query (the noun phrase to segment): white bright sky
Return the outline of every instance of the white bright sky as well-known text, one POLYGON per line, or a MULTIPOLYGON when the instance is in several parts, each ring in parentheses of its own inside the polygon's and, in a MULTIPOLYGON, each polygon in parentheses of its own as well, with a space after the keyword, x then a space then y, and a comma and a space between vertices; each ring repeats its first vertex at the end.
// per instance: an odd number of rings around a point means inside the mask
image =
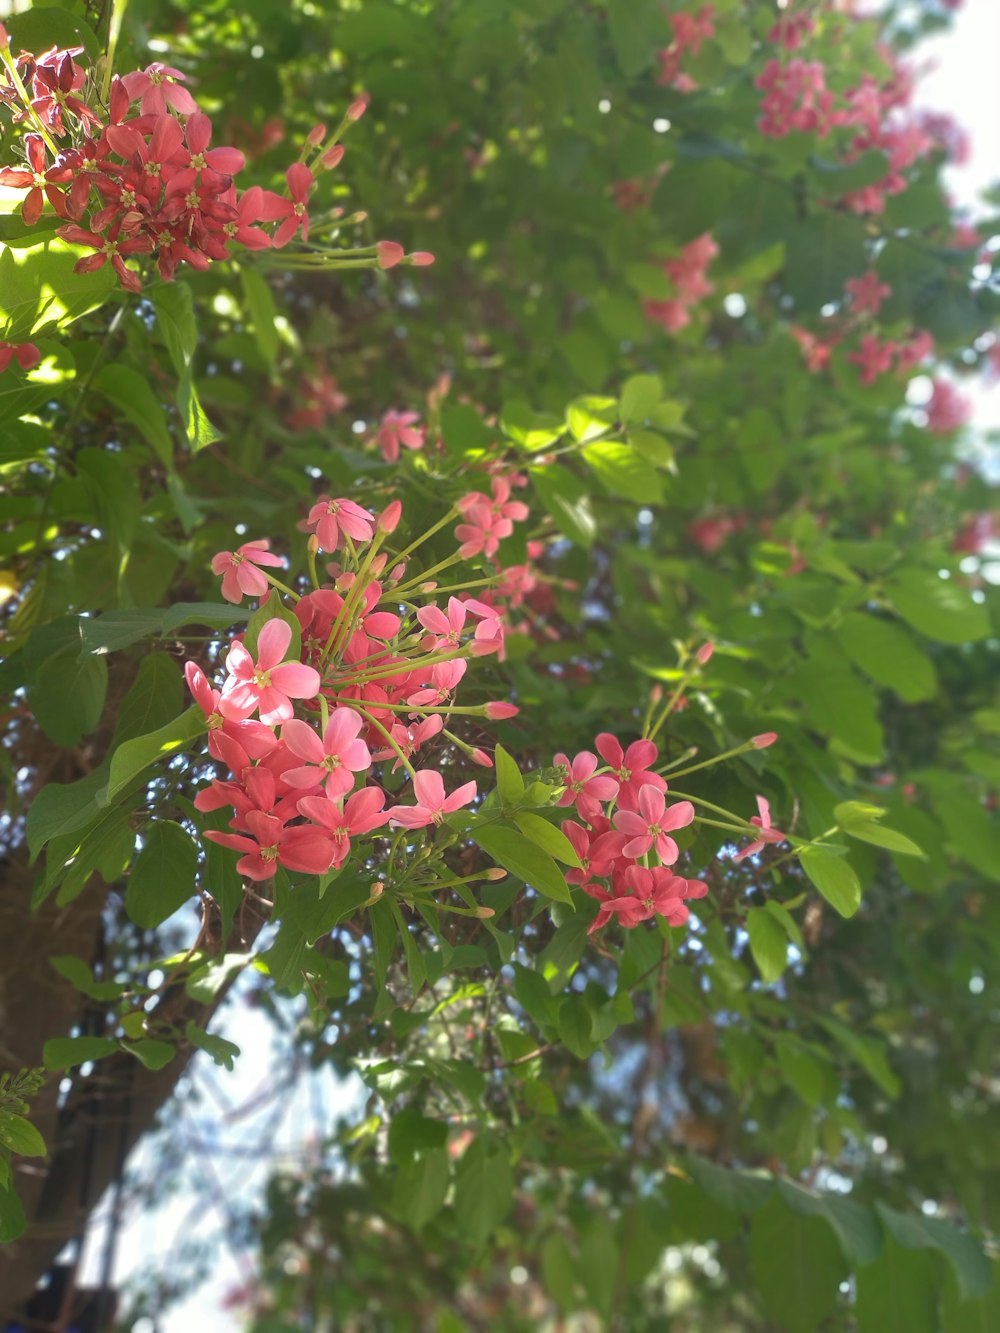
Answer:
MULTIPOLYGON (((1000 179, 1000 82, 995 75, 1000 48, 1000 0, 966 0, 952 33, 920 47, 919 63, 937 65, 921 82, 918 105, 951 113, 972 137, 972 159, 966 167, 949 171, 949 185, 957 203, 972 205, 981 190, 1000 179)), ((129 1215, 120 1240, 114 1278, 120 1284, 153 1266, 169 1274, 171 1257, 185 1243, 206 1244, 218 1233, 222 1217, 203 1210, 204 1195, 182 1187, 159 1208, 129 1215)), ((274 1108, 234 1121, 223 1133, 228 1144, 254 1144, 266 1130, 268 1141, 291 1158, 298 1157, 332 1127, 333 1119, 357 1101, 358 1087, 340 1088, 327 1073, 301 1080, 295 1096, 288 1099, 280 1124, 268 1124, 274 1108)), ((225 1019, 224 1033, 243 1049, 234 1074, 215 1069, 203 1056, 196 1063, 195 1081, 233 1108, 251 1100, 276 1070, 273 1032, 269 1021, 237 1000, 225 1019)), ((157 1320, 157 1333, 238 1333, 242 1321, 221 1306, 226 1294, 245 1280, 248 1272, 223 1245, 218 1247, 211 1262, 212 1279, 157 1320)), ((218 1157, 213 1162, 221 1195, 240 1200, 257 1197, 273 1161, 218 1157)), ((1000 385, 976 391, 976 424, 982 427, 1000 426, 1000 385)), ((220 1110, 210 1100, 203 1116, 186 1115, 176 1131, 188 1140, 201 1124, 202 1137, 211 1136, 220 1110)), ((95 1227, 85 1261, 85 1280, 94 1280, 101 1264, 102 1228, 95 1227)), ((205 1168, 197 1159, 188 1158, 192 1187, 205 1168)), ((152 1323, 140 1319, 132 1333, 153 1333, 152 1323)), ((151 1161, 148 1150, 140 1147, 138 1163, 151 1161)))

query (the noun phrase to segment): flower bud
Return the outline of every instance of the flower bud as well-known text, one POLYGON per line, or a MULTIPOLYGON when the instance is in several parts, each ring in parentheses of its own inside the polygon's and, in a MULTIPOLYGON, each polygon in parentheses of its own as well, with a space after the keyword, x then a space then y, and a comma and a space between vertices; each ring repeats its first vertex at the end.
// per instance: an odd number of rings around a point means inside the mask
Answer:
POLYGON ((517 715, 520 711, 518 707, 510 703, 499 701, 489 701, 485 706, 485 713, 487 718, 491 720, 503 720, 511 718, 517 715))
POLYGON ((309 132, 306 142, 311 147, 317 147, 322 143, 326 136, 326 126, 321 123, 317 123, 309 132))
POLYGON ((400 520, 402 512, 402 504, 398 499, 390 502, 377 518, 376 523, 376 531, 381 534, 388 535, 394 532, 400 520))
POLYGON ((755 749, 764 749, 776 742, 779 738, 777 732, 769 732, 756 735, 752 739, 752 744, 755 749))
POLYGON ((339 165, 345 154, 345 147, 342 143, 333 146, 322 155, 320 161, 325 168, 332 169, 339 165))
POLYGON ((478 906, 475 911, 475 916, 480 919, 488 919, 495 916, 495 910, 491 908, 483 906, 478 906))
POLYGON ((411 252, 408 257, 408 261, 411 265, 421 267, 433 265, 435 262, 435 257, 432 253, 424 251, 411 252))
POLYGON ((420 585, 420 592, 429 594, 435 590, 438 585, 436 580, 427 580, 420 585))
POLYGON ((9 39, 7 30, 2 22, 0 22, 0 49, 6 49, 9 45, 9 39))
POLYGON ((657 683, 653 685, 650 691, 650 700, 655 705, 661 702, 663 697, 663 686, 657 683))
POLYGON ((397 242, 387 241, 381 241, 376 244, 377 262, 379 267, 385 271, 399 264, 403 259, 405 254, 404 247, 397 242))
POLYGON ((506 878, 508 872, 502 867, 492 867, 486 871, 484 876, 487 880, 494 881, 498 881, 506 878))
POLYGON ((709 662, 714 652, 715 645, 711 642, 707 642, 698 649, 696 655, 696 659, 700 665, 704 665, 709 662))
POLYGON ((346 113, 346 118, 353 123, 358 121, 365 113, 368 107, 369 99, 368 94, 364 94, 350 104, 346 113))
POLYGON ((307 538, 307 550, 310 554, 314 554, 318 553, 320 549, 318 538, 314 532, 307 538))
POLYGON ((475 763, 486 768, 491 768, 494 766, 492 758, 483 750, 477 747, 471 750, 470 757, 475 763))

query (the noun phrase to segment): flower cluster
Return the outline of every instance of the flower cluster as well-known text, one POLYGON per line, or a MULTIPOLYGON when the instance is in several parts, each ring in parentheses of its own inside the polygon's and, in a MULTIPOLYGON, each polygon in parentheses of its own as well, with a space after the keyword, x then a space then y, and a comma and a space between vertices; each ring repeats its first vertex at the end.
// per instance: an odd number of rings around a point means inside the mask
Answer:
POLYGON ((660 65, 659 84, 672 87, 679 92, 691 92, 697 89, 695 81, 681 69, 685 52, 689 50, 695 55, 699 53, 703 41, 712 39, 715 34, 713 5, 707 3, 698 11, 681 11, 668 15, 673 33, 673 39, 669 46, 657 52, 660 65))
POLYGON ((666 804, 667 783, 653 768, 659 753, 654 741, 640 738, 625 749, 611 733, 597 735, 595 745, 606 766, 600 769, 598 756, 586 750, 572 758, 558 753, 554 761, 558 777, 565 786, 559 805, 574 806, 581 822, 567 818, 561 825, 581 864, 567 873, 567 883, 576 884, 601 904, 589 930, 593 933, 613 919, 628 928, 659 914, 673 925, 684 925, 690 913, 684 901, 703 897, 709 889, 703 881, 685 878, 673 871, 681 853, 672 833, 693 823, 695 809, 689 800, 666 804), (656 860, 652 868, 648 864, 651 855, 656 860))
MULTIPOLYGON (((14 108, 16 120, 23 126, 23 164, 0 167, 0 185, 26 192, 21 211, 25 223, 36 224, 48 204, 66 224, 57 230, 62 239, 92 251, 76 264, 77 272, 92 272, 110 262, 123 288, 140 291, 140 275, 125 262, 132 256, 153 255, 162 279, 172 279, 180 262, 200 270, 228 257, 233 244, 254 250, 285 247, 298 234, 305 243, 309 234, 309 199, 319 171, 337 166, 344 153, 341 135, 364 111, 364 101, 353 103, 332 136, 320 124, 309 136, 300 159, 286 169, 284 195, 255 185, 240 192, 234 179, 244 166, 244 155, 234 147, 212 146, 212 124, 184 86, 185 74, 159 61, 110 81, 103 106, 76 47, 11 57, 7 35, 0 25, 0 98, 14 108)), ((349 254, 352 263, 388 268, 400 262, 427 263, 433 257, 423 254, 408 256, 396 242, 381 242, 364 250, 322 252, 332 264, 349 254)))
MULTIPOLYGON (((798 56, 788 61, 771 58, 755 81, 762 94, 758 130, 767 137, 781 138, 793 133, 810 133, 821 139, 840 129, 852 131, 841 158, 846 166, 867 152, 878 151, 888 158, 886 174, 880 180, 842 195, 839 205, 860 214, 881 214, 887 198, 906 189, 905 170, 942 140, 943 128, 901 113, 912 92, 912 79, 908 71, 893 64, 890 56, 880 52, 889 65, 889 76, 880 83, 868 74, 855 86, 837 94, 828 84, 826 66, 820 61, 810 61, 798 56)), ((789 28, 787 20, 772 29, 771 38, 790 50, 796 50, 811 31, 808 21, 789 28)))
POLYGON ((663 261, 661 267, 676 289, 676 296, 662 300, 646 299, 644 309, 648 318, 657 323, 667 332, 675 332, 690 324, 690 309, 713 292, 715 286, 706 279, 707 266, 720 252, 710 233, 705 233, 686 245, 678 256, 663 261))
MULTIPOLYGON (((883 303, 892 293, 891 287, 880 280, 874 271, 870 270, 860 277, 847 280, 841 314, 828 318, 823 337, 801 327, 793 327, 791 331, 803 354, 807 368, 816 374, 828 368, 833 350, 878 313, 883 303)), ((933 354, 935 341, 927 330, 913 330, 907 338, 899 340, 883 340, 874 332, 864 332, 846 355, 846 360, 860 368, 860 380, 865 385, 890 372, 908 373, 933 354)))
POLYGON ((495 721, 516 715, 517 706, 498 699, 459 708, 453 699, 471 660, 502 651, 506 626, 499 588, 492 590, 490 603, 469 595, 434 597, 435 583, 409 571, 409 557, 430 533, 392 554, 387 544, 401 520, 402 506, 395 500, 377 516, 350 499, 322 496, 301 525, 308 534, 312 588, 298 593, 270 572, 285 563, 263 538, 215 555, 211 568, 222 577, 222 595, 235 604, 247 596, 265 599, 252 622, 257 633, 235 638, 225 658, 225 679, 216 689, 196 662, 186 664, 188 683, 207 720, 209 753, 229 770, 195 798, 198 810, 233 809, 229 832, 210 831, 205 836, 241 853, 238 869, 249 879, 266 880, 280 867, 318 875, 343 865, 354 840, 382 829, 434 826, 476 797, 476 782, 467 782, 449 794, 437 768, 414 769, 411 758, 437 737, 475 762, 491 766, 491 757, 450 731, 445 722, 463 716, 495 721), (385 764, 382 781, 402 766, 411 780, 414 802, 387 805, 387 793, 375 776, 385 764), (337 555, 321 579, 316 560, 323 554, 337 555), (284 606, 276 590, 282 591, 294 606, 284 606))

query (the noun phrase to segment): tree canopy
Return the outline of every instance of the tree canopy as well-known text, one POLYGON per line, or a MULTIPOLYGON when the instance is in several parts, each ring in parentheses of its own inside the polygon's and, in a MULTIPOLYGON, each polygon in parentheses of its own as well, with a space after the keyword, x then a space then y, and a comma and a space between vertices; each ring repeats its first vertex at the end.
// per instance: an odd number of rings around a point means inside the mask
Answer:
MULTIPOLYGON (((256 1275, 241 1304, 250 1329, 631 1329, 961 1333, 998 1326, 995 999, 1000 938, 999 728, 996 447, 970 427, 966 381, 1000 375, 1000 194, 966 217, 949 203, 941 170, 966 152, 961 128, 919 101, 919 39, 949 22, 948 0, 720 0, 693 9, 671 0, 249 0, 238 12, 217 0, 66 0, 13 13, 0 28, 0 526, 6 801, 0 966, 0 1306, 12 1321, 110 1189, 194 1062, 249 1062, 220 1023, 228 992, 289 1023, 307 1066, 364 1080, 365 1105, 330 1123, 316 1164, 276 1169, 255 1221, 256 1275)), ((114 1326, 110 1296, 98 1293, 94 1328, 114 1326)))

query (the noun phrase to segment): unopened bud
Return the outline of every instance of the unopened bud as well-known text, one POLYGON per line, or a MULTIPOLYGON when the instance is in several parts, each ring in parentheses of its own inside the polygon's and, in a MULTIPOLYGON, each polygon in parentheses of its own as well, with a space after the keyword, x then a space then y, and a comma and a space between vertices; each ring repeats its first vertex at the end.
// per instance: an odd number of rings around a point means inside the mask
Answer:
POLYGON ((715 643, 709 642, 704 644, 697 650, 696 659, 701 665, 707 664, 710 660, 714 652, 715 643))
POLYGON ((366 111, 369 103, 369 98, 366 93, 351 103, 346 112, 346 118, 353 123, 359 121, 366 111))
POLYGON ((384 569, 387 562, 387 554, 384 552, 375 557, 370 566, 370 572, 374 578, 379 577, 384 569))
POLYGON ((506 878, 508 872, 503 867, 492 867, 486 871, 484 876, 487 880, 494 881, 498 881, 506 878))
POLYGON ((402 512, 402 504, 398 499, 390 502, 377 518, 376 523, 376 531, 381 534, 388 535, 394 532, 400 520, 402 512))
POLYGON ((478 906, 475 911, 475 916, 480 919, 488 919, 495 916, 495 910, 485 906, 478 906))
POLYGON ((477 747, 471 750, 470 755, 471 759, 477 764, 486 768, 491 768, 494 766, 493 759, 483 750, 477 747))
POLYGON ((374 881, 370 887, 370 902, 376 901, 382 896, 384 889, 384 883, 381 881, 374 881))
POLYGON ((411 252, 408 257, 408 261, 411 265, 419 267, 429 266, 435 264, 435 257, 432 253, 424 251, 411 252))
POLYGON ((338 144, 331 147, 327 152, 322 155, 320 160, 322 165, 328 169, 332 169, 339 165, 345 154, 345 146, 342 144, 338 144))
POLYGON ((326 126, 320 122, 312 128, 307 137, 307 144, 311 147, 317 147, 322 143, 326 136, 326 126))
POLYGON ((438 585, 436 580, 427 580, 420 585, 420 591, 423 593, 430 593, 434 591, 438 585))
POLYGON ((6 49, 9 45, 9 37, 6 29, 3 23, 0 23, 0 49, 6 49))
POLYGON ((400 581, 404 575, 406 570, 406 562, 401 562, 394 566, 389 575, 389 582, 396 583, 400 581))
POLYGON ((368 214, 366 210, 359 210, 344 219, 345 225, 358 225, 368 220, 368 214))
POLYGON ((779 738, 778 733, 772 732, 758 734, 752 738, 752 744, 755 749, 763 749, 768 747, 775 743, 779 738))
POLYGON ((663 697, 663 689, 661 684, 654 684, 650 691, 650 697, 651 701, 654 705, 660 703, 663 697))
POLYGON ((404 247, 397 242, 387 241, 381 241, 376 244, 377 262, 379 267, 385 271, 399 264, 403 259, 405 255, 404 247))
POLYGON ((316 534, 314 533, 307 538, 307 549, 310 554, 314 554, 318 553, 320 549, 319 540, 316 534))
POLYGON ((517 715, 520 711, 518 707, 510 703, 499 701, 490 701, 485 706, 485 713, 487 718, 491 720, 503 720, 511 718, 517 715))

